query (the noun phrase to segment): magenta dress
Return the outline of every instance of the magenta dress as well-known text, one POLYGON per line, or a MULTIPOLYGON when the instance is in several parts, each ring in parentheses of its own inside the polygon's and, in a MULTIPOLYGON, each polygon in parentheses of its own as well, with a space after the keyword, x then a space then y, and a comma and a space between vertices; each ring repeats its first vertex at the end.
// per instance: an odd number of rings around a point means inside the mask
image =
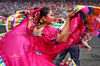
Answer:
POLYGON ((32 48, 31 44, 31 40, 29 34, 28 36, 27 25, 28 22, 26 21, 27 19, 26 17, 23 21, 25 21, 18 26, 12 29, 13 30, 9 32, 4 36, 6 37, 3 37, 0 41, 0 56, 5 64, 7 66, 30 66, 29 60, 28 57, 28 53, 31 52, 32 49, 31 46, 32 48))
MULTIPOLYGON (((53 64, 53 60, 55 56, 59 54, 62 50, 64 50, 66 43, 60 44, 55 41, 55 40, 60 32, 61 32, 61 30, 54 27, 46 26, 45 26, 41 32, 42 36, 36 36, 33 32, 35 26, 31 26, 28 30, 29 31, 29 35, 31 35, 33 40, 33 51, 29 54, 31 65, 32 66, 56 66, 53 64)), ((71 45, 67 46, 68 47, 71 45)))
POLYGON ((54 27, 46 26, 44 28, 41 33, 42 33, 42 36, 35 36, 33 32, 32 34, 32 30, 34 30, 34 26, 33 26, 28 29, 27 28, 27 24, 28 22, 26 17, 25 19, 23 19, 22 23, 14 28, 13 27, 12 31, 8 32, 0 41, 0 57, 5 64, 7 66, 56 66, 53 64, 53 60, 55 57, 57 55, 63 50, 66 48, 67 48, 71 45, 67 45, 66 43, 60 44, 55 41, 55 40, 60 32, 61 32, 61 30, 54 27))

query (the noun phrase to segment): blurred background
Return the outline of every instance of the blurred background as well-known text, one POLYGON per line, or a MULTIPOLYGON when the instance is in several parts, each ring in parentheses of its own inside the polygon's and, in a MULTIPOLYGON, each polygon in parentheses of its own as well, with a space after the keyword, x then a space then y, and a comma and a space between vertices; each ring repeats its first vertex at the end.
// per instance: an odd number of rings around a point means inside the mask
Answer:
MULTIPOLYGON (((15 13, 16 11, 21 10, 28 10, 32 9, 37 6, 38 7, 43 6, 41 7, 46 6, 53 10, 54 16, 55 18, 59 20, 56 21, 60 22, 64 22, 60 20, 62 19, 60 18, 66 19, 68 14, 68 10, 73 10, 75 6, 79 5, 83 5, 94 6, 100 7, 100 0, 0 0, 0 33, 5 33, 6 31, 6 26, 5 28, 6 22, 7 17, 15 13)), ((88 43, 92 48, 91 50, 87 50, 83 48, 80 48, 80 66, 100 66, 100 39, 95 37, 93 37, 92 40, 91 39, 88 43)), ((59 55, 58 55, 54 61, 54 65, 55 63, 55 62, 59 55)), ((66 57, 66 58, 71 56, 69 55, 69 53, 66 57)))

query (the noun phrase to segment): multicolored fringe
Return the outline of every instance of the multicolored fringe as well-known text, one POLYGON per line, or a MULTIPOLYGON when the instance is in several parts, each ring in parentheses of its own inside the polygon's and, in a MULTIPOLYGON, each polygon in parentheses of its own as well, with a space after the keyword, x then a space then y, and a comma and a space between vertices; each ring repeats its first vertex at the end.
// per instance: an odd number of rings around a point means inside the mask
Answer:
POLYGON ((22 21, 27 15, 28 14, 31 12, 28 10, 19 10, 21 11, 17 11, 16 14, 12 15, 7 19, 7 24, 6 26, 7 28, 6 27, 7 31, 11 31, 15 26, 19 25, 22 21))
POLYGON ((90 39, 94 36, 88 33, 82 37, 80 42, 77 44, 76 45, 80 47, 85 48, 88 50, 92 49, 91 48, 88 44, 87 41, 92 40, 90 39))
POLYGON ((74 61, 74 60, 68 57, 68 58, 63 60, 60 64, 60 66, 77 66, 74 61))
POLYGON ((81 41, 81 42, 77 44, 77 46, 87 48, 85 49, 89 50, 92 48, 88 45, 87 41, 89 40, 94 36, 98 37, 99 39, 100 37, 100 7, 90 6, 86 6, 78 5, 75 9, 78 11, 76 12, 80 12, 82 17, 81 16, 83 23, 84 21, 84 24, 86 28, 85 30, 86 30, 85 34, 82 36, 81 41))
POLYGON ((2 38, 4 37, 6 33, 1 33, 0 36, 0 41, 1 39, 2 38))
POLYGON ((84 22, 84 24, 86 27, 86 32, 87 32, 94 35, 95 36, 100 38, 100 7, 90 6, 84 6, 80 5, 75 8, 82 13, 80 14, 83 15, 82 18, 84 22))
POLYGON ((6 66, 4 62, 1 57, 0 55, 0 66, 6 66))

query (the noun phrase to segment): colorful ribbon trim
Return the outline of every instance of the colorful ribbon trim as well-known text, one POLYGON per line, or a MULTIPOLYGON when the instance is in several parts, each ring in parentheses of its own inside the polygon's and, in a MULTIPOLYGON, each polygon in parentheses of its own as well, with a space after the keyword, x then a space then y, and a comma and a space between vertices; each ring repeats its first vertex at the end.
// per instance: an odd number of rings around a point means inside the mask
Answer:
POLYGON ((11 31, 11 30, 22 22, 22 20, 27 16, 25 15, 31 12, 28 10, 19 10, 21 11, 17 11, 16 14, 12 15, 7 19, 7 23, 6 27, 7 31, 11 31))
POLYGON ((1 57, 0 55, 0 66, 6 66, 1 57))
POLYGON ((7 29, 6 27, 7 31, 11 31, 11 30, 22 22, 22 20, 26 18, 28 13, 29 14, 30 14, 31 17, 35 16, 33 17, 35 18, 32 18, 34 22, 37 22, 39 18, 40 14, 40 11, 44 8, 40 7, 39 9, 33 10, 21 10, 16 12, 16 14, 10 16, 7 20, 7 27, 6 25, 7 29))
POLYGON ((90 6, 85 6, 79 5, 76 7, 75 8, 77 11, 78 13, 79 11, 82 17, 80 18, 82 18, 82 22, 84 22, 84 25, 87 27, 85 29, 86 31, 82 38, 81 37, 81 42, 77 44, 77 46, 87 48, 85 49, 89 50, 92 48, 88 45, 87 41, 89 40, 94 36, 98 37, 99 39, 100 37, 100 7, 90 6))
POLYGON ((68 65, 69 66, 77 66, 74 61, 74 60, 68 57, 68 58, 63 60, 60 64, 60 66, 64 66, 68 65))
POLYGON ((1 39, 2 38, 4 37, 6 33, 1 33, 0 36, 0 41, 1 39))

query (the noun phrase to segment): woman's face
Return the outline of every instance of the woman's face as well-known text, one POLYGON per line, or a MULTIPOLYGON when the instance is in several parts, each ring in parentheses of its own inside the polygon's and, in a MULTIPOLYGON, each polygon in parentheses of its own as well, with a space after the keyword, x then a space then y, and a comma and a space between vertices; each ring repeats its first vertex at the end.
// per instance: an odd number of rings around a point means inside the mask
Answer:
POLYGON ((46 19, 45 17, 46 21, 47 26, 48 25, 52 25, 54 22, 54 17, 52 11, 50 9, 49 14, 48 12, 46 19))

